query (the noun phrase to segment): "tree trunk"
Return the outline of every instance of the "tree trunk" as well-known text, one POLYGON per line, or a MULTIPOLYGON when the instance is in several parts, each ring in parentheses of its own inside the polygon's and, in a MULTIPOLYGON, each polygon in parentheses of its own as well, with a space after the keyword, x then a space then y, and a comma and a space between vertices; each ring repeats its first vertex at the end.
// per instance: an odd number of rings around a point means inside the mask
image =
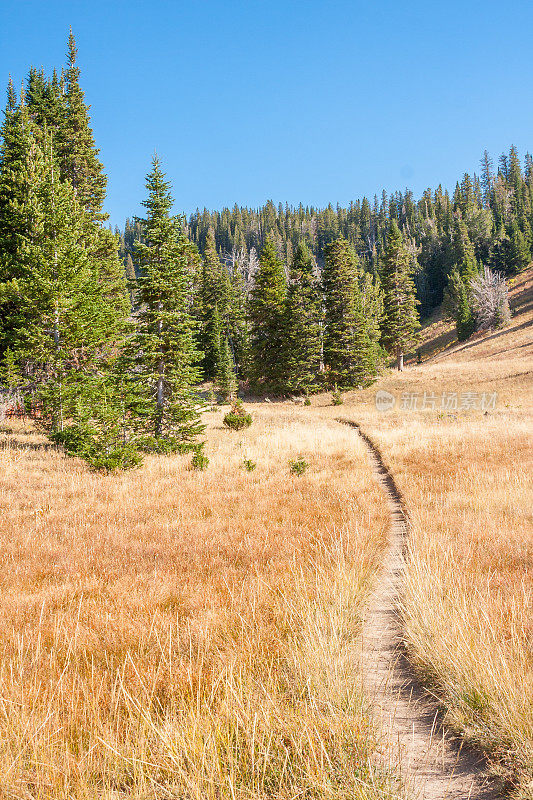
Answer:
POLYGON ((397 348, 397 367, 398 371, 403 371, 403 362, 404 356, 403 352, 401 348, 397 348))
MULTIPOLYGON (((164 361, 160 360, 158 366, 157 395, 157 411, 156 436, 161 436, 164 407, 164 361)), ((163 327, 161 317, 158 318, 157 327, 158 335, 161 341, 163 327)), ((160 299, 157 307, 159 315, 162 310, 162 303, 160 299)))

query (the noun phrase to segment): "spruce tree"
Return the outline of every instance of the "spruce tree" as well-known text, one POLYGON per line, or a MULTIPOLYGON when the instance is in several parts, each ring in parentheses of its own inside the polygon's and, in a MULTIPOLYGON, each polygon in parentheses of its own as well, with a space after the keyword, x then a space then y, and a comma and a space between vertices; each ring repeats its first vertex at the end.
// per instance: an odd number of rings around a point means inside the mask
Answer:
POLYGON ((248 298, 244 278, 236 267, 230 274, 231 300, 228 328, 228 341, 237 375, 245 376, 249 372, 250 362, 250 341, 248 311, 248 298))
POLYGON ((455 221, 451 251, 452 267, 445 295, 445 306, 447 313, 455 319, 457 334, 460 341, 468 338, 475 331, 475 317, 470 298, 470 282, 479 273, 479 267, 465 222, 459 216, 455 221))
POLYGON ((193 386, 199 381, 198 363, 201 357, 195 342, 195 328, 191 313, 191 289, 194 271, 198 266, 198 251, 187 239, 183 230, 183 220, 170 214, 173 202, 170 192, 170 185, 161 169, 159 159, 155 155, 145 184, 149 195, 143 203, 146 209, 146 218, 141 220, 143 241, 135 244, 135 254, 139 307, 136 333, 128 343, 123 368, 129 384, 131 413, 136 421, 138 434, 147 448, 162 451, 185 450, 193 446, 196 438, 204 430, 200 420, 200 399, 193 386))
POLYGON ((265 388, 277 392, 283 391, 285 385, 286 371, 284 363, 285 343, 285 305, 287 289, 284 266, 277 253, 273 239, 269 237, 261 252, 259 269, 255 276, 250 298, 251 346, 251 367, 252 377, 256 385, 263 384, 265 388))
POLYGON ((286 386, 291 391, 311 391, 316 388, 320 372, 322 337, 321 300, 318 283, 313 270, 313 259, 307 245, 301 241, 297 247, 291 272, 287 295, 285 352, 284 359, 286 370, 286 386))
POLYGON ((459 273, 465 281, 469 281, 479 273, 479 266, 475 255, 475 251, 468 232, 466 224, 460 216, 455 220, 452 247, 452 254, 453 264, 457 269, 459 273))
POLYGON ((325 315, 325 325, 323 350, 329 385, 345 389, 365 384, 376 376, 379 360, 379 331, 380 297, 378 288, 370 276, 364 273, 361 268, 355 251, 345 239, 339 238, 326 248, 323 280, 325 315))
POLYGON ((211 228, 208 233, 202 264, 199 291, 199 308, 200 323, 199 342, 204 355, 203 366, 205 377, 212 378, 216 375, 220 356, 220 336, 222 329, 226 336, 229 330, 231 311, 231 286, 229 274, 226 269, 222 266, 216 250, 214 235, 211 228))
POLYGON ((86 227, 85 236, 88 250, 100 268, 100 280, 106 285, 107 298, 123 306, 127 300, 124 270, 119 260, 117 242, 113 232, 101 226, 108 216, 102 211, 106 193, 107 179, 103 171, 103 166, 98 157, 99 151, 95 145, 93 133, 90 126, 89 107, 85 104, 84 93, 80 85, 80 71, 77 65, 77 48, 72 29, 69 35, 63 106, 60 126, 54 136, 54 144, 59 156, 62 178, 69 181, 75 190, 78 201, 86 215, 86 227))
POLYGON ((98 158, 99 151, 95 145, 93 134, 90 126, 89 109, 85 102, 84 93, 80 85, 80 71, 77 65, 77 49, 74 36, 71 29, 68 40, 67 67, 65 75, 65 106, 63 123, 57 144, 60 152, 62 177, 68 179, 76 191, 78 201, 91 220, 103 220, 107 216, 101 212, 105 197, 107 180, 103 172, 103 166, 98 158))
POLYGON ((228 341, 227 336, 224 336, 220 348, 219 359, 218 359, 216 380, 217 386, 225 401, 234 401, 238 388, 232 356, 228 341))
POLYGON ((527 242, 526 238, 516 222, 514 220, 510 227, 509 234, 509 244, 507 252, 507 262, 505 265, 505 271, 509 274, 514 274, 520 272, 528 266, 531 260, 531 252, 527 242))
POLYGON ((18 106, 13 84, 10 77, 7 93, 7 102, 0 134, 2 140, 0 150, 0 281, 14 277, 20 266, 20 248, 26 239, 28 222, 26 214, 29 191, 33 191, 28 178, 29 153, 34 141, 27 109, 25 105, 23 92, 18 106))
POLYGON ((444 299, 444 308, 447 315, 455 321, 458 340, 462 341, 467 339, 471 336, 475 329, 476 324, 474 311, 471 302, 469 281, 465 280, 461 275, 457 267, 454 267, 449 277, 449 280, 444 299))
POLYGON ((16 270, 5 271, 0 282, 0 301, 2 305, 5 342, 14 355, 40 407, 40 419, 51 434, 63 433, 66 428, 79 428, 80 412, 86 421, 97 418, 98 410, 84 393, 90 379, 97 375, 101 384, 107 362, 112 360, 125 328, 125 321, 120 308, 109 302, 84 241, 85 216, 69 183, 61 181, 50 137, 45 131, 41 147, 30 132, 27 141, 23 168, 17 175, 17 184, 25 189, 21 194, 24 203, 14 200, 18 216, 25 221, 25 234, 18 242, 16 270))
POLYGON ((416 292, 413 277, 413 260, 403 241, 402 235, 396 222, 392 221, 389 230, 381 275, 383 298, 382 341, 386 349, 395 354, 398 371, 403 369, 404 352, 415 344, 417 331, 420 326, 417 310, 416 292))

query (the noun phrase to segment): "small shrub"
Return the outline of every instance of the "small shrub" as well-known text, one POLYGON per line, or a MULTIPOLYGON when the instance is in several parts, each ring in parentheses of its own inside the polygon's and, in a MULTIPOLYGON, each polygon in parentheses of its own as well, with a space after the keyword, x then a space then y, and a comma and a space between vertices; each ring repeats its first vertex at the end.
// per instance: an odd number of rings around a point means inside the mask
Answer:
POLYGON ((255 470, 257 465, 253 460, 245 458, 241 466, 248 472, 251 472, 255 470))
POLYGON ((294 460, 289 461, 290 470, 291 474, 298 476, 302 476, 308 468, 309 466, 308 462, 301 456, 298 456, 298 458, 294 460))
POLYGON ((93 470, 107 473, 139 467, 142 463, 142 457, 135 445, 131 443, 125 443, 112 436, 106 436, 105 432, 96 431, 73 425, 66 428, 62 431, 56 431, 48 436, 53 442, 62 446, 68 455, 82 458, 93 470))
POLYGON ((204 446, 205 442, 201 442, 198 444, 194 445, 194 451, 192 455, 191 462, 191 468, 198 472, 202 472, 208 468, 209 464, 209 460, 204 451, 204 446))
POLYGON ((311 406, 311 401, 308 392, 306 392, 304 400, 304 406, 311 406))
POLYGON ((334 390, 332 393, 332 405, 337 406, 342 405, 344 401, 342 395, 337 386, 336 384, 334 390))
POLYGON ((93 470, 109 473, 119 470, 124 470, 136 468, 142 465, 142 457, 134 445, 124 444, 111 449, 106 452, 93 451, 80 454, 93 470))
POLYGON ((209 464, 209 458, 203 453, 201 447, 194 452, 191 461, 191 469, 198 471, 205 471, 209 464))
POLYGON ((249 427, 252 423, 252 416, 245 409, 242 403, 240 401, 233 404, 231 411, 224 416, 223 422, 226 427, 235 430, 240 430, 249 427))

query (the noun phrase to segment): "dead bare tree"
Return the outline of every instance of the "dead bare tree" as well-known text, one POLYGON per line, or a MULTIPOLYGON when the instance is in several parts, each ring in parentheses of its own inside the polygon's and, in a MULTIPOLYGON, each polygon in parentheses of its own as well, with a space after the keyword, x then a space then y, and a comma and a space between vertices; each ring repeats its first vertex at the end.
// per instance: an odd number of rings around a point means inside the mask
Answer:
POLYGON ((471 301, 478 330, 489 330, 503 327, 510 321, 510 314, 507 284, 502 274, 485 267, 482 273, 471 280, 471 301))

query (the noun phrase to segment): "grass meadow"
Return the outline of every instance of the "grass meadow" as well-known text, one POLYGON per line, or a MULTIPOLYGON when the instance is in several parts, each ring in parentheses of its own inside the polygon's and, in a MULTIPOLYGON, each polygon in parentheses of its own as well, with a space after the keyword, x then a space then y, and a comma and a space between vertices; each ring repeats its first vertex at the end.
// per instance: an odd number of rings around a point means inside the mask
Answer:
POLYGON ((243 433, 222 428, 222 411, 208 415, 209 470, 190 471, 188 457, 149 457, 141 470, 102 478, 49 446, 36 432, 17 423, 3 427, 0 450, 2 526, 1 536, 0 653, 0 795, 7 798, 252 798, 397 798, 396 783, 369 767, 374 738, 359 684, 359 636, 362 603, 387 537, 387 508, 368 468, 363 447, 351 430, 321 417, 320 410, 264 405, 254 407, 255 424, 243 433), (291 476, 288 462, 301 454, 310 465, 304 476, 291 476), (251 473, 241 467, 245 458, 258 463, 251 473))

